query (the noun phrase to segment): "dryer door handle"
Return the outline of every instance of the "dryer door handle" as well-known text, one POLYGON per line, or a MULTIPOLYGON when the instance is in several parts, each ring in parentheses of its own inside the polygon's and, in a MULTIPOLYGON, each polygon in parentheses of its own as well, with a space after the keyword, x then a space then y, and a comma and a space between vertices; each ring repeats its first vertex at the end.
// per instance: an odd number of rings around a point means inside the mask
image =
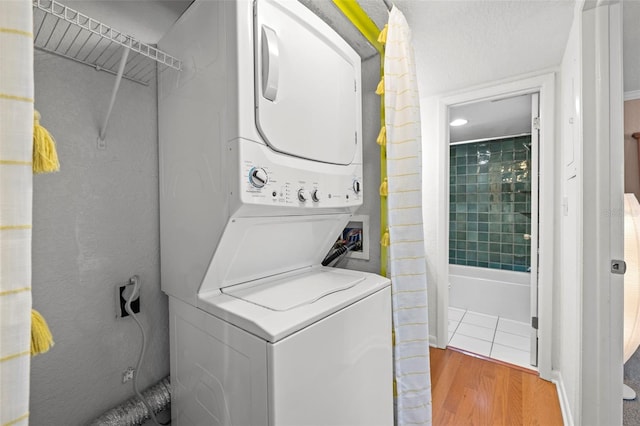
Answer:
POLYGON ((263 97, 271 101, 275 101, 278 89, 279 73, 279 50, 278 39, 275 31, 268 27, 262 26, 262 71, 261 75, 262 79, 262 87, 263 97))

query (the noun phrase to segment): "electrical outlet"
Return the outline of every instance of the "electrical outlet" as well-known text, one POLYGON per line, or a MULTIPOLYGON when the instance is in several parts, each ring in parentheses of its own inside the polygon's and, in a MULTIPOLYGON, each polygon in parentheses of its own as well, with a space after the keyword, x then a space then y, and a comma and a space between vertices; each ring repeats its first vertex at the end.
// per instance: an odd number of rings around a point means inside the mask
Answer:
POLYGON ((123 372, 122 377, 122 382, 123 384, 126 383, 134 378, 135 370, 133 367, 129 367, 123 372))
MULTIPOLYGON (((129 313, 126 311, 125 306, 126 302, 130 296, 132 291, 134 291, 134 286, 133 282, 128 284, 116 287, 116 311, 117 317, 121 318, 128 317, 129 313)), ((131 303, 131 308, 132 312, 136 314, 140 312, 140 296, 139 292, 134 298, 131 303)))

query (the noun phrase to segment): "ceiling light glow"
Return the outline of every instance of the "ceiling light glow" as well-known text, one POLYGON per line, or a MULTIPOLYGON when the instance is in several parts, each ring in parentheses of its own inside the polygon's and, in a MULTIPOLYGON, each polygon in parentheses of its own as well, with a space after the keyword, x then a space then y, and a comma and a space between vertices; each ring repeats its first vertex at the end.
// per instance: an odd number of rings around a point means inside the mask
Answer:
POLYGON ((454 126, 455 127, 464 125, 468 123, 469 122, 465 119, 459 118, 450 122, 450 126, 454 126))

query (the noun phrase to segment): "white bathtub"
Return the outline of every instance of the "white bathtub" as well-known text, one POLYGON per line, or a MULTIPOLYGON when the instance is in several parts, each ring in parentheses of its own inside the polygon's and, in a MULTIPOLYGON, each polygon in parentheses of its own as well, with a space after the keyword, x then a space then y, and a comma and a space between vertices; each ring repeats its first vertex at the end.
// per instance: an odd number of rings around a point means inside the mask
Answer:
POLYGON ((530 310, 530 273, 498 270, 494 269, 454 265, 449 265, 449 306, 502 317, 513 320, 530 323, 531 319, 530 310))

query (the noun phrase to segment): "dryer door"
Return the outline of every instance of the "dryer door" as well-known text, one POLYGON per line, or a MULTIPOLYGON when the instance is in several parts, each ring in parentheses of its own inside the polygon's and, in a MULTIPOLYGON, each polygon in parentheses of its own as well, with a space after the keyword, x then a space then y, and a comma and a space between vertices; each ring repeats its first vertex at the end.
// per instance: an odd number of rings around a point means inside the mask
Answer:
POLYGON ((354 161, 361 137, 360 57, 333 29, 298 1, 277 2, 273 0, 256 0, 255 36, 256 78, 256 121, 258 129, 269 146, 276 151, 299 157, 336 164, 349 164, 354 161))

